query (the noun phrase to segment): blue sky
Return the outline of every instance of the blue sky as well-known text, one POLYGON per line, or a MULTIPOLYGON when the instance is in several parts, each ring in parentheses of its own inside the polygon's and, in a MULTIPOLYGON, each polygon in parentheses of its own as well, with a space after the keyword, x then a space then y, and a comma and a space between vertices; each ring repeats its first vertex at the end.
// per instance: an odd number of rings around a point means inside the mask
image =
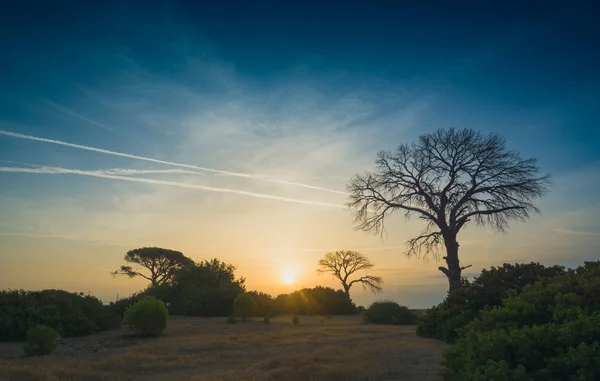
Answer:
MULTIPOLYGON (((331 279, 317 277, 311 269, 325 249, 363 248, 379 266, 387 284, 384 296, 417 306, 429 306, 441 298, 446 286, 434 263, 404 258, 403 243, 418 224, 397 219, 385 240, 352 230, 352 215, 341 209, 319 204, 344 204, 343 187, 352 175, 372 168, 376 151, 389 149, 438 128, 466 127, 505 135, 511 148, 539 159, 540 168, 554 177, 554 190, 539 203, 544 213, 502 235, 475 229, 465 232, 464 259, 474 260, 474 268, 527 259, 572 264, 597 257, 599 242, 600 114, 600 56, 597 6, 587 2, 571 4, 483 2, 395 5, 390 2, 317 3, 260 1, 224 2, 208 6, 202 2, 12 2, 0 17, 0 130, 192 166, 175 166, 0 134, 0 168, 45 168, 42 173, 0 172, 0 210, 5 218, 0 223, 0 287, 89 289, 106 299, 144 287, 140 282, 107 278, 106 273, 118 265, 126 249, 154 244, 178 249, 195 258, 217 257, 236 263, 251 286, 275 293, 286 290, 277 280, 267 281, 260 274, 270 270, 274 277, 291 266, 299 274, 296 285, 335 284, 331 279), (253 177, 206 171, 194 167, 249 174, 253 177), (280 181, 300 183, 328 190, 304 187, 280 181), (64 273, 65 265, 77 270, 64 273)), ((360 303, 368 303, 374 297, 357 293, 360 303)))

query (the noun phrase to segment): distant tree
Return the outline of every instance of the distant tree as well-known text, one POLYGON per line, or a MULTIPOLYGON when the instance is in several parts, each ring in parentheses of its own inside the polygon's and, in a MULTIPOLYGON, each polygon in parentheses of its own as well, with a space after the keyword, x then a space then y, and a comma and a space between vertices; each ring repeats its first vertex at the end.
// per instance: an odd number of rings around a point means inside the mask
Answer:
POLYGON ((121 266, 120 269, 113 272, 113 276, 119 276, 124 275, 133 278, 138 276, 149 280, 153 286, 159 286, 170 282, 176 273, 185 266, 193 264, 193 260, 183 255, 181 252, 157 247, 145 247, 128 251, 124 257, 125 261, 135 266, 121 266), (144 274, 141 270, 148 270, 150 274, 144 274))
POLYGON ((420 235, 407 241, 407 255, 425 256, 431 252, 437 258, 440 244, 444 244, 446 251, 445 259, 447 267, 438 267, 448 278, 450 291, 461 287, 461 273, 467 266, 461 266, 459 260, 457 235, 469 222, 481 226, 489 226, 498 231, 506 231, 509 220, 526 220, 531 212, 539 212, 532 200, 545 194, 550 184, 549 175, 539 176, 535 158, 522 159, 519 153, 505 149, 505 139, 496 134, 484 135, 469 129, 440 129, 434 133, 421 135, 417 143, 399 145, 395 152, 382 151, 378 154, 377 171, 355 176, 348 185, 350 196, 349 207, 355 211, 356 229, 384 233, 384 220, 394 211, 402 211, 406 218, 416 215, 426 222, 426 227, 420 235))
POLYGON ((319 260, 317 273, 330 273, 341 282, 344 291, 348 299, 351 300, 350 295, 350 289, 356 283, 360 284, 364 289, 368 289, 372 292, 378 294, 382 289, 383 281, 381 277, 366 274, 358 278, 352 280, 351 277, 356 273, 372 269, 374 265, 367 257, 357 251, 344 250, 326 253, 324 257, 319 260))

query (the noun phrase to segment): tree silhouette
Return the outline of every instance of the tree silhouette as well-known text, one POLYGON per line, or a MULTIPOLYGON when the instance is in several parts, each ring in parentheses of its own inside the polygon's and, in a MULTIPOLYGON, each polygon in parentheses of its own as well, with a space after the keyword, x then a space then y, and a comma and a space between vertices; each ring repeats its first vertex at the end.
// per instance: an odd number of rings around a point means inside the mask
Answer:
POLYGON ((193 264, 193 260, 183 255, 181 252, 157 247, 145 247, 128 251, 124 258, 126 262, 134 264, 135 268, 131 266, 121 266, 119 270, 112 272, 113 277, 124 275, 133 278, 138 276, 149 280, 153 286, 158 286, 170 282, 175 274, 183 267, 187 265, 193 264), (140 269, 145 269, 149 271, 149 275, 142 273, 140 269))
POLYGON ((317 273, 330 273, 341 282, 344 291, 348 299, 351 300, 349 292, 353 284, 357 283, 361 284, 364 289, 368 289, 374 293, 378 293, 382 290, 381 285, 383 281, 381 277, 370 275, 365 275, 353 280, 350 279, 353 274, 362 271, 371 269, 375 266, 367 257, 356 251, 343 250, 339 251, 326 253, 324 257, 319 260, 317 273))
POLYGON ((534 199, 545 194, 550 184, 549 175, 539 176, 535 158, 522 159, 519 153, 506 149, 504 138, 496 134, 483 135, 470 129, 440 129, 434 133, 422 135, 416 143, 400 145, 395 152, 382 151, 378 154, 377 171, 355 176, 349 183, 350 200, 347 205, 355 212, 356 229, 381 233, 385 232, 384 223, 386 217, 395 211, 402 211, 407 219, 414 214, 427 223, 420 235, 407 241, 407 255, 424 256, 432 252, 437 260, 440 243, 446 247, 445 259, 447 267, 438 267, 448 277, 450 290, 461 287, 461 272, 469 266, 460 267, 457 236, 461 229, 470 223, 482 226, 489 226, 498 231, 504 232, 508 227, 509 220, 526 220, 531 212, 540 212, 533 203, 534 199))

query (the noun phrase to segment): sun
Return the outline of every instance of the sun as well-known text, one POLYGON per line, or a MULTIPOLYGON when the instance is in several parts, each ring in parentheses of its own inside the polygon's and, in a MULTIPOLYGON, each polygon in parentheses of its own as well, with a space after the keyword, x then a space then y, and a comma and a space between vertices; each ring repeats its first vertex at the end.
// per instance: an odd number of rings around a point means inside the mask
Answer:
POLYGON ((288 285, 293 283, 295 279, 296 275, 295 271, 288 269, 283 274, 283 282, 288 285))

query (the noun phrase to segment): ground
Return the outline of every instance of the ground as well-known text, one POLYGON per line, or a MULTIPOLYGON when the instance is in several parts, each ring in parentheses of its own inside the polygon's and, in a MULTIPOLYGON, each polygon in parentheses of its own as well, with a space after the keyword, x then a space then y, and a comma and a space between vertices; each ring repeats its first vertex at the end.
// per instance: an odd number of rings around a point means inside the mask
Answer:
POLYGON ((22 343, 0 343, 0 379, 5 380, 280 380, 292 381, 325 380, 411 380, 426 381, 438 379, 439 365, 444 344, 435 340, 416 337, 414 326, 363 325, 359 316, 335 316, 330 319, 300 316, 300 325, 294 326, 289 315, 272 319, 269 325, 262 324, 261 319, 229 325, 224 318, 194 318, 172 317, 164 334, 156 338, 142 338, 129 335, 126 331, 109 331, 86 337, 66 339, 56 352, 47 357, 27 358, 23 356, 22 343))

